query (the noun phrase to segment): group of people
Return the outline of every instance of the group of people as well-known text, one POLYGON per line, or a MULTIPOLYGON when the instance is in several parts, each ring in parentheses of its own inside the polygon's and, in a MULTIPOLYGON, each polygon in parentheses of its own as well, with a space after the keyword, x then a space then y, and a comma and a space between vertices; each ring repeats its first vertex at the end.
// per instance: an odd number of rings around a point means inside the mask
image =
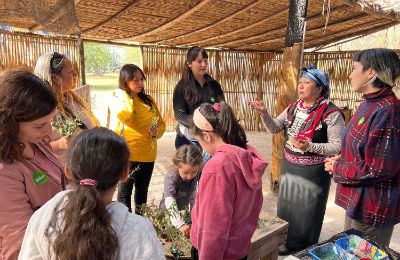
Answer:
MULTIPOLYGON (((71 62, 65 55, 54 52, 40 56, 33 73, 23 69, 6 70, 0 74, 0 195, 0 256, 6 259, 71 259, 164 259, 163 248, 150 222, 142 217, 142 205, 147 202, 147 195, 157 153, 157 140, 164 135, 165 123, 154 99, 145 92, 145 73, 135 64, 126 64, 120 69, 119 84, 109 103, 107 129, 101 126, 85 102, 73 91, 78 77, 71 62), (75 122, 76 128, 71 134, 62 134, 54 124, 54 117, 63 122, 75 122), (118 187, 117 203, 111 200, 118 187), (134 186, 134 210, 130 203, 134 186)), ((329 75, 313 66, 303 67, 298 86, 298 100, 292 103, 275 119, 269 114, 263 101, 256 98, 248 102, 251 107, 259 112, 267 129, 273 133, 285 132, 285 144, 277 208, 278 216, 289 223, 287 243, 279 248, 279 254, 285 255, 298 251, 318 242, 322 226, 332 176, 337 185, 336 203, 346 210, 345 228, 357 228, 382 245, 389 245, 394 225, 400 222, 400 166, 395 163, 400 154, 400 104, 392 89, 400 75, 400 59, 394 51, 387 49, 370 49, 357 53, 353 59, 353 71, 350 76, 353 91, 362 93, 364 99, 346 128, 341 110, 330 101, 329 75)), ((173 93, 173 108, 177 123, 176 152, 171 170, 165 174, 164 193, 160 207, 170 211, 172 224, 192 241, 192 259, 246 259, 263 204, 262 177, 268 164, 254 147, 248 145, 246 134, 230 106, 226 103, 221 85, 207 73, 208 55, 202 47, 194 46, 188 50, 182 76, 173 93), (184 209, 191 210, 192 224, 185 223, 177 212, 184 209), (205 153, 211 156, 205 160, 205 153)))

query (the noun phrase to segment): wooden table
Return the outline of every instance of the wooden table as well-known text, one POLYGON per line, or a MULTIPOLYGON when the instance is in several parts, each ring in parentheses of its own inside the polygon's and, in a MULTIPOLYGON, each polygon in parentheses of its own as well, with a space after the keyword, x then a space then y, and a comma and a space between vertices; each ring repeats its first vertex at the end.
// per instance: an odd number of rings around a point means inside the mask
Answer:
POLYGON ((288 229, 288 224, 287 222, 277 218, 276 218, 266 223, 265 227, 257 229, 254 234, 251 240, 252 243, 250 251, 248 255, 248 260, 259 260, 257 259, 266 260, 276 260, 278 257, 278 247, 286 242, 288 229))

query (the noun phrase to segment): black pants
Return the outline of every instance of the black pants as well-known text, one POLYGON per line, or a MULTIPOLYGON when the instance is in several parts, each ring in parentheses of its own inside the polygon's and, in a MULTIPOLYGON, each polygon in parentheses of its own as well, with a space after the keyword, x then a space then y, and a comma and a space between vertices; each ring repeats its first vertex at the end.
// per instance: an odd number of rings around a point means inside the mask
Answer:
POLYGON ((195 145, 199 147, 200 147, 199 143, 195 141, 192 141, 188 139, 184 136, 178 133, 176 135, 175 144, 175 148, 177 149, 181 146, 186 144, 191 145, 195 145))
POLYGON ((141 216, 141 208, 142 204, 147 203, 147 199, 148 189, 152 175, 153 170, 154 166, 154 162, 131 162, 131 172, 129 177, 126 182, 120 183, 118 191, 117 200, 127 206, 130 212, 132 212, 131 201, 131 197, 134 184, 135 186, 134 198, 135 204, 135 213, 141 216))
MULTIPOLYGON (((198 250, 193 246, 192 245, 191 252, 191 259, 193 260, 197 260, 199 259, 198 250)), ((238 260, 247 260, 247 256, 244 257, 238 260)))

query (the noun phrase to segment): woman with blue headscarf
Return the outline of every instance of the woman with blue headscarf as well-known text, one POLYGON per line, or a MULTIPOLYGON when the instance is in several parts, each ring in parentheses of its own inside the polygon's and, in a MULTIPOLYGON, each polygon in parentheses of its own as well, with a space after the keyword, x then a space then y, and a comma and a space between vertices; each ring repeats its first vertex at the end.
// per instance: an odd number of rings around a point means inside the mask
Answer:
POLYGON ((308 67, 302 69, 302 74, 298 86, 298 100, 291 103, 277 118, 273 119, 268 112, 264 103, 259 98, 249 102, 250 106, 259 112, 265 125, 273 134, 285 131, 285 143, 278 200, 277 213, 279 217, 289 222, 289 227, 287 239, 287 243, 279 248, 279 255, 286 255, 303 249, 318 242, 321 230, 329 192, 331 177, 324 169, 324 163, 325 157, 335 155, 339 153, 341 145, 340 137, 345 125, 344 118, 339 108, 329 101, 329 78, 326 73, 318 69, 313 64, 308 67))

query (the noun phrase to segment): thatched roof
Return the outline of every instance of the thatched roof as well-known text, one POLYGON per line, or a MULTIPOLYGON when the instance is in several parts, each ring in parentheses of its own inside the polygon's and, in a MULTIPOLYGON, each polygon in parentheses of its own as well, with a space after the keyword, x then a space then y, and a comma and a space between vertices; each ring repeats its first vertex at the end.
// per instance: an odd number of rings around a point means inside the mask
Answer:
MULTIPOLYGON (((207 47, 215 47, 238 50, 253 50, 274 51, 281 50, 284 46, 290 0, 135 0, 0 0, 0 23, 16 27, 34 30, 44 30, 61 32, 65 34, 76 34, 79 29, 81 36, 87 38, 109 40, 125 40, 147 44, 153 44, 175 46, 184 46, 199 45, 207 47)), ((307 32, 305 42, 305 48, 316 47, 339 40, 359 35, 372 33, 400 23, 400 1, 394 0, 383 0, 379 1, 367 0, 308 0, 307 25, 307 32)))

